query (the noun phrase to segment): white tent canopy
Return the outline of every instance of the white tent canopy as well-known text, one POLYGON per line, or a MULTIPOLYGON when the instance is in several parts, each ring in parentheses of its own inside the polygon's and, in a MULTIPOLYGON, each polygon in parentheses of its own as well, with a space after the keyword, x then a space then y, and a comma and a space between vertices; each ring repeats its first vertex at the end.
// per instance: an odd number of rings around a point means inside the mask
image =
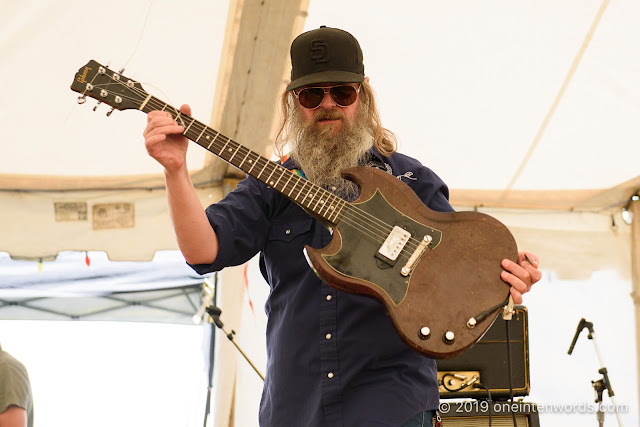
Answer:
MULTIPOLYGON (((639 8, 634 2, 578 2, 505 4, 501 2, 464 3, 410 2, 399 8, 385 2, 312 3, 284 1, 261 4, 191 1, 178 7, 171 2, 114 2, 107 8, 60 0, 44 7, 36 1, 12 4, 3 24, 0 92, 7 150, 0 160, 0 186, 3 205, 22 207, 2 210, 3 223, 20 226, 4 228, 0 249, 17 256, 46 257, 63 250, 106 250, 112 259, 151 259, 155 250, 176 248, 166 214, 159 166, 146 155, 141 136, 145 115, 134 112, 115 113, 107 119, 103 116, 110 108, 102 104, 94 114, 91 100, 80 107, 75 102, 78 95, 68 89, 75 72, 92 57, 142 82, 147 90, 176 106, 189 102, 196 117, 206 122, 208 115, 222 132, 260 152, 269 153, 276 97, 286 82, 288 44, 304 23, 306 30, 325 24, 348 29, 358 37, 365 53, 366 72, 378 94, 384 124, 399 135, 402 151, 423 161, 450 185, 453 203, 461 209, 491 207, 518 211, 505 221, 519 237, 520 246, 547 252, 546 266, 569 278, 587 274, 582 267, 569 267, 562 256, 576 247, 591 246, 590 269, 617 268, 623 276, 629 277, 629 230, 616 215, 640 186, 638 175, 638 56, 631 54, 640 37, 634 24, 639 8), (535 233, 563 231, 563 239, 527 239, 527 228, 535 233), (135 204, 135 218, 119 218, 118 203, 135 204), (94 209, 105 211, 111 228, 96 226, 94 209), (137 236, 125 248, 120 243, 125 236, 137 236), (65 207, 83 218, 72 221, 65 207), (217 69, 217 100, 212 104, 217 69)), ((204 204, 220 198, 222 178, 238 173, 196 147, 189 152, 192 171, 208 167, 197 176, 204 204)))
MULTIPOLYGON (((377 94, 384 124, 399 136, 402 151, 421 160, 449 184, 453 205, 459 209, 478 209, 496 216, 512 229, 519 246, 540 255, 545 269, 564 279, 586 279, 598 270, 611 269, 626 280, 639 274, 638 236, 620 216, 623 207, 638 211, 638 202, 629 203, 640 188, 640 54, 640 2, 634 1, 581 0, 508 2, 487 0, 481 2, 289 0, 175 1, 115 0, 106 4, 64 0, 44 3, 32 0, 6 3, 0 21, 0 112, 4 133, 4 154, 0 159, 0 250, 19 258, 50 259, 65 250, 105 250, 113 260, 151 260, 155 251, 176 248, 168 217, 160 167, 146 155, 141 134, 145 124, 145 115, 135 111, 117 112, 106 119, 106 104, 92 112, 93 100, 79 106, 69 87, 76 72, 92 58, 142 83, 146 90, 176 106, 189 102, 197 118, 256 151, 269 155, 277 113, 273 107, 288 78, 288 46, 296 33, 323 25, 343 28, 358 37, 364 52, 365 69, 377 94)), ((204 205, 221 198, 239 174, 194 145, 188 160, 204 205)))

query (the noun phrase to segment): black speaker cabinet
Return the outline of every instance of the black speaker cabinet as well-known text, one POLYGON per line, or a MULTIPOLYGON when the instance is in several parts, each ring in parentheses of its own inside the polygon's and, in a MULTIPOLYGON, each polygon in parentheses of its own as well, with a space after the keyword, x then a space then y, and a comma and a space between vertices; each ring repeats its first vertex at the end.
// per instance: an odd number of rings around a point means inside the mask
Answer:
POLYGON ((510 395, 508 354, 507 341, 507 321, 509 331, 511 354, 511 366, 513 389, 513 396, 527 396, 530 390, 528 339, 528 314, 525 306, 516 305, 512 320, 506 321, 499 316, 483 337, 469 350, 453 358, 437 360, 438 378, 440 385, 440 399, 459 398, 487 398, 487 390, 472 387, 474 378, 489 389, 493 400, 507 399, 510 395))
MULTIPOLYGON (((442 420, 442 427, 479 427, 483 426, 502 427, 514 427, 513 418, 510 411, 513 409, 515 415, 517 427, 540 427, 539 416, 535 404, 524 402, 500 402, 474 401, 466 400, 464 401, 451 401, 440 405, 440 416, 442 420), (446 404, 449 404, 448 411, 443 411, 443 407, 447 409, 446 404), (488 412, 491 408, 491 414, 488 412)), ((434 416, 433 425, 434 427, 436 420, 434 416)))

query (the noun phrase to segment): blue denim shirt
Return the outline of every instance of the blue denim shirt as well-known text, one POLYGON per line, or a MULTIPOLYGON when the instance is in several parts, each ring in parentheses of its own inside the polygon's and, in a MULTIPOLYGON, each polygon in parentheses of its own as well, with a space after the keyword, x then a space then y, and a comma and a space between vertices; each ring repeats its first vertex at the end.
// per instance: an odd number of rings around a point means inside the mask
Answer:
MULTIPOLYGON (((325 247, 331 239, 329 231, 289 199, 250 176, 239 183, 236 189, 219 202, 208 207, 206 212, 220 243, 219 255, 213 264, 192 266, 200 274, 244 263, 260 251, 261 271, 271 289, 265 308, 268 319, 266 335, 267 351, 267 372, 260 407, 260 425, 265 427, 304 426, 398 426, 420 412, 437 408, 439 399, 435 361, 411 350, 397 335, 382 305, 369 297, 345 293, 328 286, 311 269, 303 253, 304 244, 317 248, 325 247)), ((437 175, 414 159, 398 153, 383 158, 375 149, 370 152, 374 161, 410 186, 429 208, 438 211, 451 211, 447 187, 437 175)), ((297 167, 288 159, 283 165, 290 169, 297 167)))

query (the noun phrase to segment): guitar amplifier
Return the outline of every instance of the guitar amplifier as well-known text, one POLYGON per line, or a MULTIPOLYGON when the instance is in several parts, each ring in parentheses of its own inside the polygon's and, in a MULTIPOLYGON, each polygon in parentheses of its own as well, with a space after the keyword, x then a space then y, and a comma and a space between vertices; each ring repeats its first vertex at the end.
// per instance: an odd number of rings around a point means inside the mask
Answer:
MULTIPOLYGON (((463 401, 452 401, 451 403, 441 404, 439 413, 442 420, 442 427, 479 427, 483 426, 500 427, 514 427, 513 418, 511 411, 514 413, 517 427, 540 427, 539 414, 535 404, 527 402, 501 402, 473 401, 465 400, 463 401), (443 411, 443 406, 449 411, 443 411)), ((433 425, 434 427, 436 420, 434 416, 433 425)))
POLYGON ((516 305, 512 320, 506 321, 499 316, 483 337, 469 350, 453 358, 437 360, 439 388, 441 399, 456 398, 487 398, 487 391, 483 388, 473 388, 473 382, 480 382, 490 390, 492 400, 508 399, 510 395, 508 352, 506 336, 507 328, 506 323, 509 322, 512 379, 514 396, 527 396, 530 390, 528 339, 528 315, 526 306, 516 305))

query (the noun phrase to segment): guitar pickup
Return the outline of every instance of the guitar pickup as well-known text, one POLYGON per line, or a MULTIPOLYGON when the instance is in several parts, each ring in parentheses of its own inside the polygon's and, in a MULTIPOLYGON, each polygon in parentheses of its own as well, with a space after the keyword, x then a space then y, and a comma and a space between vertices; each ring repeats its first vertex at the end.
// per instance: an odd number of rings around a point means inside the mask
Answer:
POLYGON ((394 226, 384 242, 376 254, 376 258, 377 258, 392 266, 394 265, 398 257, 411 237, 411 233, 404 229, 398 226, 394 226))

